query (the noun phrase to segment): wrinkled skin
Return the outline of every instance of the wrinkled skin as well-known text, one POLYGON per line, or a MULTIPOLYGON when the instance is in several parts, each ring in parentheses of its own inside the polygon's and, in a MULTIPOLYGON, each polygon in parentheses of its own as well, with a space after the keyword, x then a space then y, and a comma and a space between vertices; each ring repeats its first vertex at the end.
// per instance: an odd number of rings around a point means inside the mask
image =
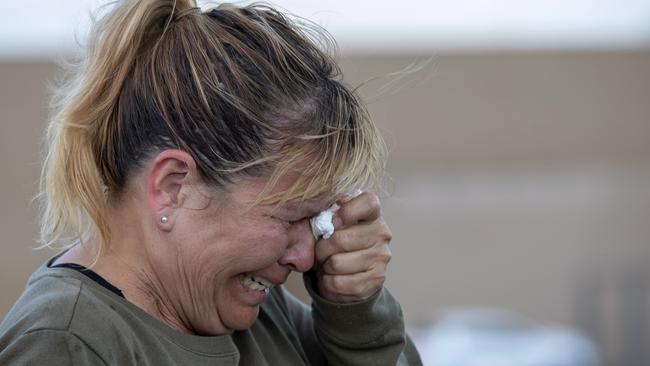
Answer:
MULTIPOLYGON (((330 239, 315 241, 309 226, 309 218, 331 205, 330 201, 314 200, 276 205, 251 205, 266 185, 268 177, 243 178, 225 190, 218 191, 204 185, 191 156, 181 150, 165 150, 152 159, 142 172, 132 177, 123 194, 111 204, 109 225, 113 234, 105 250, 92 269, 122 290, 126 298, 169 326, 187 334, 218 335, 250 327, 256 321, 260 304, 265 301, 267 293, 244 286, 241 279, 245 274, 262 278, 275 285, 283 283, 291 271, 305 272, 315 266, 317 271, 317 289, 322 297, 334 302, 345 303, 366 299, 380 289, 384 282, 387 265, 391 256, 388 245, 392 236, 381 215, 380 203, 376 195, 366 192, 351 200, 339 200, 340 209, 334 217, 335 232, 330 239)), ((94 245, 92 240, 67 251, 57 262, 71 262, 87 265, 92 262, 94 245)), ((282 190, 296 178, 289 174, 279 180, 276 190, 282 190)))

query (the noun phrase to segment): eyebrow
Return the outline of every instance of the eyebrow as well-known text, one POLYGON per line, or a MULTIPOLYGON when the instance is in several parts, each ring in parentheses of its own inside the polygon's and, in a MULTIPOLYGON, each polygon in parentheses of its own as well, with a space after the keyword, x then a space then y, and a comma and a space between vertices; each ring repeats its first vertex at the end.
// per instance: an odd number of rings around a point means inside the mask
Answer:
POLYGON ((328 204, 325 208, 321 208, 321 202, 315 202, 303 201, 298 203, 289 203, 284 207, 288 210, 294 210, 299 212, 305 216, 313 216, 319 213, 326 208, 330 206, 328 204))

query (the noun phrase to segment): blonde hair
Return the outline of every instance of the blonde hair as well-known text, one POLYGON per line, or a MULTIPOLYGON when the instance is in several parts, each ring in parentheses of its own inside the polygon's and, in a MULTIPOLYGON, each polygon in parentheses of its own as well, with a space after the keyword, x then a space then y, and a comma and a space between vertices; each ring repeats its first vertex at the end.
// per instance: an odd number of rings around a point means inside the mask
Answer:
POLYGON ((190 0, 140 0, 119 2, 93 26, 85 54, 57 90, 53 99, 53 112, 47 133, 49 145, 41 179, 42 215, 41 239, 44 246, 66 247, 97 233, 101 244, 109 241, 111 235, 106 216, 108 201, 119 194, 131 176, 159 151, 168 148, 183 149, 194 158, 202 178, 214 187, 224 187, 239 176, 271 174, 270 183, 259 201, 270 202, 309 199, 328 193, 350 192, 358 188, 377 188, 384 170, 384 145, 379 133, 355 92, 341 81, 341 73, 330 52, 334 43, 326 32, 313 24, 282 13, 266 5, 257 4, 241 7, 225 3, 204 13, 190 0), (300 176, 288 189, 272 195, 270 190, 280 177, 300 163, 300 176))

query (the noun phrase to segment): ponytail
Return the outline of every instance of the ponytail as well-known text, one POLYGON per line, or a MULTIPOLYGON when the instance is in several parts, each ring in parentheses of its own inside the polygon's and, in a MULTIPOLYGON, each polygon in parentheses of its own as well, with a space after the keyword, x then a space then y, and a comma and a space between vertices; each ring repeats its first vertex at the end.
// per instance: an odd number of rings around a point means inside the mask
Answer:
POLYGON ((95 24, 88 40, 87 52, 82 61, 72 67, 67 81, 60 85, 53 98, 52 108, 54 112, 47 131, 48 150, 41 175, 40 195, 42 202, 41 235, 42 246, 55 247, 69 247, 99 233, 98 255, 111 237, 107 219, 107 193, 120 188, 115 180, 115 165, 111 158, 116 148, 119 125, 118 118, 118 103, 121 91, 139 54, 156 43, 162 36, 176 12, 196 7, 193 1, 155 0, 122 1, 108 15, 95 24))

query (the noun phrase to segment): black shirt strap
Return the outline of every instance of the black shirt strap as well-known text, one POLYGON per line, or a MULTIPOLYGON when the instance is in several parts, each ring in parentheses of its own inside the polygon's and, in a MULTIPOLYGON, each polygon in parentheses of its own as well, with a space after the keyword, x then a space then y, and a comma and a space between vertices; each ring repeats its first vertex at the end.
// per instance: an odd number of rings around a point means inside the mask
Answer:
POLYGON ((75 270, 85 275, 103 287, 123 298, 125 298, 122 291, 107 281, 97 273, 89 269, 84 266, 74 263, 63 263, 59 264, 50 266, 50 268, 67 268, 75 270))

